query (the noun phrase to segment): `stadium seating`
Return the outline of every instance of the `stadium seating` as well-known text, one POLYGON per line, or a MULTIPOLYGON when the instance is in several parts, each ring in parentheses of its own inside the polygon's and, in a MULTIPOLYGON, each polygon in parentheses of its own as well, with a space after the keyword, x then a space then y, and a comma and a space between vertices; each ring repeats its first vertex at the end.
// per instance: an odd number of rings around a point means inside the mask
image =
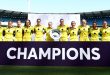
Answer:
POLYGON ((99 27, 101 27, 104 20, 108 22, 109 25, 110 23, 110 17, 106 18, 90 18, 86 19, 89 26, 90 25, 91 27, 92 23, 92 22, 96 21, 99 27))

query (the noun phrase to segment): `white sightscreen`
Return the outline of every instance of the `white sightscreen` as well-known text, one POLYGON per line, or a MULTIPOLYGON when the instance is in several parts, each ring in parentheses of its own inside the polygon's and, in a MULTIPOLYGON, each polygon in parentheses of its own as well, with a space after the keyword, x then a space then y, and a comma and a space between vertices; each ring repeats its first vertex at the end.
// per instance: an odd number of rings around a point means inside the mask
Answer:
POLYGON ((41 24, 46 26, 47 27, 48 26, 48 22, 52 22, 53 24, 53 28, 58 28, 56 27, 60 24, 59 21, 60 19, 64 19, 65 23, 65 24, 70 26, 71 25, 71 21, 75 21, 78 27, 79 24, 80 26, 80 14, 28 14, 28 19, 31 20, 32 26, 36 25, 36 21, 39 17, 41 20, 41 24))

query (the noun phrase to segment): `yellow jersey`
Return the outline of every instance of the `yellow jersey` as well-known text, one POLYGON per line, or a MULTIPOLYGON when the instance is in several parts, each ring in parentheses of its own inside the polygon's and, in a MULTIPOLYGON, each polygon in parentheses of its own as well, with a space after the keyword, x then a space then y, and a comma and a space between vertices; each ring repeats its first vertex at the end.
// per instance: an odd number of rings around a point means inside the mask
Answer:
POLYGON ((106 28, 102 28, 100 29, 102 36, 102 41, 110 41, 110 27, 106 28))
POLYGON ((23 38, 22 34, 23 32, 21 31, 23 31, 22 27, 18 28, 17 26, 15 29, 15 35, 16 41, 22 41, 22 36, 23 38))
POLYGON ((31 27, 24 27, 23 30, 23 41, 31 41, 31 35, 33 31, 33 28, 31 27))
POLYGON ((80 41, 89 41, 89 37, 87 36, 89 36, 89 32, 90 26, 86 25, 88 26, 84 26, 80 25, 79 28, 80 41))
POLYGON ((46 30, 46 28, 42 25, 36 25, 34 28, 35 34, 35 38, 42 38, 43 37, 46 30))
POLYGON ((14 41, 14 34, 15 28, 8 28, 8 27, 4 29, 5 35, 4 37, 4 41, 14 41))
POLYGON ((0 27, 0 41, 3 41, 3 32, 4 28, 2 27, 0 27))
POLYGON ((89 34, 90 32, 91 37, 90 38, 91 41, 99 41, 100 28, 95 29, 91 28, 89 34))
POLYGON ((78 28, 74 28, 70 27, 69 29, 70 41, 78 41, 78 28))
POLYGON ((53 41, 53 40, 50 36, 50 31, 53 29, 48 27, 46 29, 46 41, 53 41))
POLYGON ((57 28, 59 31, 60 29, 61 37, 62 38, 68 38, 68 25, 60 26, 60 24, 57 28))

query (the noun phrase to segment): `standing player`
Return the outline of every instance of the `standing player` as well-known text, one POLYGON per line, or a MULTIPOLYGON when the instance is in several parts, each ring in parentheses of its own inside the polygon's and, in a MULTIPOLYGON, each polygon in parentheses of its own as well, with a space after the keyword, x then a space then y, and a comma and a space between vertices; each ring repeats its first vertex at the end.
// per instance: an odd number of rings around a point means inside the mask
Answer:
POLYGON ((57 29, 60 30, 61 34, 60 41, 68 41, 68 26, 64 24, 64 19, 60 19, 60 25, 58 25, 57 29))
POLYGON ((4 29, 1 25, 1 21, 0 24, 0 41, 3 41, 3 31, 4 29))
POLYGON ((23 29, 23 41, 31 41, 31 35, 33 32, 33 27, 32 29, 30 20, 26 20, 25 25, 23 29))
POLYGON ((101 28, 102 40, 103 41, 110 41, 110 29, 107 22, 108 21, 104 21, 103 23, 103 27, 101 28))
POLYGON ((52 22, 50 22, 49 21, 48 26, 46 29, 46 41, 54 41, 50 36, 50 32, 52 29, 52 22))
POLYGON ((14 23, 11 21, 8 22, 8 27, 4 29, 4 33, 3 31, 4 35, 4 41, 15 41, 14 35, 15 29, 14 29, 12 24, 14 23))
POLYGON ((22 41, 22 32, 21 21, 19 19, 17 22, 17 27, 15 29, 15 35, 16 41, 22 41))
POLYGON ((43 38, 46 31, 45 27, 42 25, 41 24, 41 19, 37 19, 37 25, 35 25, 34 29, 35 37, 35 41, 43 41, 44 39, 43 38))
POLYGON ((80 41, 89 41, 89 36, 88 38, 90 26, 87 25, 87 22, 84 18, 82 21, 82 25, 79 26, 79 29, 80 41))
POLYGON ((71 27, 69 29, 70 41, 78 41, 78 28, 76 28, 76 22, 74 21, 71 22, 71 27))
POLYGON ((97 23, 95 22, 93 22, 92 28, 90 30, 90 40, 93 41, 99 41, 99 38, 100 30, 97 26, 97 23))

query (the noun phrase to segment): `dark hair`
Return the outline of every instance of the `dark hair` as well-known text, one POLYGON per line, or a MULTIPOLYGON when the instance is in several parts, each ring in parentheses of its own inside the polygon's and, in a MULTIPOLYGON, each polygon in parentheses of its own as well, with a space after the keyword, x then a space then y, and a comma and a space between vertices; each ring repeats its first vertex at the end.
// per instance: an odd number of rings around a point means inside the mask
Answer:
POLYGON ((74 21, 71 21, 71 25, 73 22, 76 24, 76 22, 74 21))
POLYGON ((63 20, 65 19, 60 19, 60 21, 63 20))
POLYGON ((40 20, 41 21, 40 17, 39 19, 38 17, 37 21, 40 20))
POLYGON ((96 23, 97 26, 97 22, 95 21, 94 20, 92 24, 96 23))
POLYGON ((29 25, 31 25, 31 21, 30 20, 26 20, 25 23, 24 27, 25 25, 26 27, 26 21, 29 21, 29 25))

